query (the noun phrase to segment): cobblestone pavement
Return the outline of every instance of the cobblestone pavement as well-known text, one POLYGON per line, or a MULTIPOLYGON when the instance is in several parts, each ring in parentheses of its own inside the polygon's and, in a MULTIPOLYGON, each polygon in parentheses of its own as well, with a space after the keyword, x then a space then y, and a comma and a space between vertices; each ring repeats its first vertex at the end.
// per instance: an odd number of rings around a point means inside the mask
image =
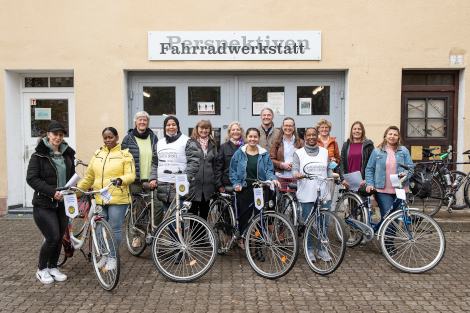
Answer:
POLYGON ((94 275, 91 263, 87 262, 80 253, 68 260, 62 269, 69 276, 67 281, 44 286, 35 277, 35 273, 41 236, 33 220, 12 220, 0 219, 0 312, 153 312, 162 310, 173 313, 182 312, 303 312, 324 311, 433 312, 454 312, 470 310, 470 233, 446 232, 447 248, 444 259, 435 269, 423 274, 413 275, 400 272, 387 263, 372 243, 347 250, 345 258, 340 268, 333 274, 323 277, 312 272, 301 254, 295 267, 286 277, 273 281, 261 278, 252 270, 240 249, 236 247, 228 255, 219 256, 210 272, 194 283, 180 284, 169 281, 159 274, 152 262, 149 247, 140 258, 131 256, 123 244, 121 248, 121 278, 115 290, 107 292, 102 289, 94 275))

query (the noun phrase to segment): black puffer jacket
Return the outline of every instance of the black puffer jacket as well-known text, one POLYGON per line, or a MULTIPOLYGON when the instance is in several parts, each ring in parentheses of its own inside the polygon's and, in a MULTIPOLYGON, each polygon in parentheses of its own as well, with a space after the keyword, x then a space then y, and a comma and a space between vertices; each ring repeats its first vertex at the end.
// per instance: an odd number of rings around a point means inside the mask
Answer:
POLYGON ((216 190, 222 186, 233 186, 229 178, 230 168, 230 162, 234 154, 239 148, 235 144, 229 141, 220 146, 219 152, 215 161, 214 184, 216 190))
MULTIPOLYGON (((58 184, 57 169, 54 162, 49 154, 49 149, 43 141, 41 140, 36 148, 36 152, 31 157, 28 167, 26 180, 28 184, 34 191, 32 203, 34 207, 51 208, 57 207, 58 201, 53 199, 58 184)), ((69 147, 62 153, 66 167, 66 176, 67 182, 75 173, 75 165, 74 167, 75 151, 69 147)))
MULTIPOLYGON (((127 134, 124 138, 121 144, 122 149, 128 148, 134 159, 136 173, 136 177, 135 182, 141 182, 140 173, 140 151, 137 142, 133 133, 133 129, 130 129, 127 134)), ((151 142, 152 152, 156 151, 156 148, 158 140, 157 136, 151 131, 149 136, 151 142)))
POLYGON ((202 194, 204 194, 205 201, 209 201, 214 191, 214 175, 215 161, 217 154, 217 147, 209 141, 207 154, 204 158, 204 153, 198 142, 196 141, 200 158, 200 163, 199 170, 195 177, 194 181, 196 185, 195 196, 193 201, 202 201, 202 194))
MULTIPOLYGON (((339 168, 339 173, 341 181, 345 180, 343 175, 348 173, 348 162, 349 148, 351 143, 349 139, 342 146, 339 168)), ((361 173, 363 180, 365 180, 365 169, 367 166, 368 161, 371 154, 374 149, 373 142, 368 139, 363 142, 362 147, 361 173)))

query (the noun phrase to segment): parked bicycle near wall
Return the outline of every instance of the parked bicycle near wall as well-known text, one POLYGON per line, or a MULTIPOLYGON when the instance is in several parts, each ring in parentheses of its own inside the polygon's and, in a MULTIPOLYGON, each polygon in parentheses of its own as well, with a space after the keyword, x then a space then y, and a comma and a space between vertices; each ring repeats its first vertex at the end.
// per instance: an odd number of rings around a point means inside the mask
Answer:
POLYGON ((94 271, 100 284, 105 290, 109 291, 115 288, 119 280, 120 270, 120 262, 119 251, 114 233, 109 223, 102 218, 99 214, 102 210, 101 206, 97 205, 93 196, 106 191, 113 185, 119 187, 115 179, 111 179, 111 183, 106 187, 101 190, 95 191, 83 191, 74 186, 63 188, 57 188, 57 191, 65 191, 65 194, 70 194, 77 191, 90 200, 90 205, 84 209, 85 221, 82 227, 74 237, 72 223, 72 218, 69 222, 67 230, 63 240, 64 258, 59 262, 62 266, 67 259, 73 256, 75 250, 80 250, 88 261, 93 262, 94 271), (87 238, 89 243, 89 251, 87 256, 82 249, 87 238), (114 262, 107 262, 112 259, 114 262))
MULTIPOLYGON (((434 216, 440 209, 444 205, 450 214, 453 210, 460 210, 470 206, 469 188, 466 183, 468 180, 467 174, 460 171, 447 169, 450 163, 450 155, 455 152, 451 150, 437 154, 433 152, 439 148, 428 149, 430 148, 423 148, 423 157, 432 157, 434 161, 426 162, 420 162, 416 164, 428 169, 432 173, 431 188, 431 194, 427 197, 422 198, 415 196, 414 199, 415 205, 419 207, 422 211, 430 216, 434 216)), ((462 154, 470 156, 470 149, 462 154)))
POLYGON ((244 181, 253 181, 253 187, 263 189, 263 204, 260 200, 255 207, 260 213, 253 213, 244 226, 238 222, 249 208, 244 209, 239 207, 234 189, 230 186, 225 187, 225 193, 219 193, 214 199, 210 207, 208 221, 215 232, 219 243, 218 253, 223 254, 227 253, 237 240, 242 240, 246 255, 250 265, 257 274, 265 278, 272 279, 280 278, 288 273, 294 266, 298 256, 298 244, 297 233, 291 222, 282 214, 272 211, 275 205, 273 200, 265 197, 269 194, 269 181, 246 179, 244 181))
MULTIPOLYGON (((181 204, 180 197, 180 193, 176 191, 176 195, 173 199, 164 217, 164 219, 154 232, 152 237, 152 257, 155 265, 162 275, 176 282, 189 282, 199 278, 206 274, 211 268, 216 260, 217 252, 217 242, 211 226, 201 217, 186 213, 191 206, 191 201, 185 201, 181 204)), ((177 175, 182 175, 181 171, 172 172, 168 170, 163 170, 167 174, 177 174, 174 179, 178 179, 177 175)), ((182 187, 177 182, 176 186, 177 190, 182 191, 189 189, 189 185, 182 187)))
POLYGON ((403 189, 402 183, 408 179, 414 172, 413 168, 399 164, 404 169, 408 170, 408 174, 404 174, 399 180, 399 189, 396 189, 397 197, 391 210, 377 223, 372 222, 370 198, 374 191, 364 200, 355 192, 347 191, 338 199, 335 210, 345 223, 346 227, 346 243, 348 247, 354 247, 363 240, 370 243, 376 235, 382 253, 390 264, 402 271, 410 273, 421 273, 432 269, 440 262, 444 255, 446 243, 444 234, 435 220, 426 214, 415 208, 410 208, 406 199, 406 194, 403 189))

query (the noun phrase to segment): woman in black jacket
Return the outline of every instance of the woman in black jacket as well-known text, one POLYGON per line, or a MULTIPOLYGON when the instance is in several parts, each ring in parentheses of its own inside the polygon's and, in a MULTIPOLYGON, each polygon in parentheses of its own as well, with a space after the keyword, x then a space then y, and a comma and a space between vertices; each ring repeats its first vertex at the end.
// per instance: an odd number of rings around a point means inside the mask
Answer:
POLYGON ((196 141, 200 158, 199 170, 194 179, 194 183, 196 184, 195 194, 190 211, 189 212, 193 214, 198 215, 204 219, 207 219, 209 208, 210 199, 214 191, 214 175, 215 159, 217 155, 217 145, 212 133, 212 127, 210 119, 201 119, 196 125, 190 138, 196 141))
POLYGON ((75 151, 63 140, 66 133, 65 127, 59 122, 52 122, 48 127, 46 137, 39 141, 35 152, 31 157, 27 172, 27 183, 34 189, 34 194, 32 202, 33 206, 33 216, 36 224, 45 238, 44 244, 40 250, 38 268, 36 276, 43 284, 49 284, 55 281, 64 281, 68 277, 57 270, 57 264, 62 246, 62 238, 65 233, 69 220, 66 214, 62 195, 55 189, 64 186, 69 179, 74 175, 75 171, 74 160, 75 151))
POLYGON ((243 128, 238 121, 234 121, 229 125, 227 133, 223 142, 220 147, 215 163, 214 179, 215 187, 219 192, 225 192, 225 186, 233 186, 229 179, 230 169, 230 162, 234 154, 238 149, 240 147, 244 145, 246 140, 245 135, 243 128))
POLYGON ((350 188, 350 184, 344 179, 344 174, 360 171, 363 182, 359 185, 363 188, 366 184, 365 177, 365 169, 371 154, 374 149, 373 142, 366 137, 365 129, 361 121, 357 121, 352 124, 349 138, 343 145, 341 153, 339 168, 339 173, 342 183, 346 188, 350 188))

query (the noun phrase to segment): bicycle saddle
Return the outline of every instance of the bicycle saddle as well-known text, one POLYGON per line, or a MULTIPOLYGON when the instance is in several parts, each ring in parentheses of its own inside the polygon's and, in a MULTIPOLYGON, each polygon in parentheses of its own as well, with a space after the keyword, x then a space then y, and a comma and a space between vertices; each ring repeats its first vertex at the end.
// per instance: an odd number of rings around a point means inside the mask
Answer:
POLYGON ((376 189, 371 190, 371 191, 372 192, 368 193, 367 194, 366 187, 360 187, 358 190, 358 192, 361 196, 366 197, 373 195, 375 195, 377 193, 376 189))
POLYGON ((424 151, 430 152, 438 149, 440 148, 436 147, 431 149, 429 148, 422 148, 423 152, 424 151))
POLYGON ((231 186, 225 186, 225 189, 226 193, 233 193, 234 192, 234 188, 231 186))
POLYGON ((289 183, 288 184, 288 188, 292 190, 297 190, 297 183, 295 182, 291 182, 289 183))
POLYGON ((151 189, 151 187, 150 189, 149 182, 146 182, 142 183, 142 188, 146 190, 151 190, 149 189, 153 190, 155 188, 151 189))

